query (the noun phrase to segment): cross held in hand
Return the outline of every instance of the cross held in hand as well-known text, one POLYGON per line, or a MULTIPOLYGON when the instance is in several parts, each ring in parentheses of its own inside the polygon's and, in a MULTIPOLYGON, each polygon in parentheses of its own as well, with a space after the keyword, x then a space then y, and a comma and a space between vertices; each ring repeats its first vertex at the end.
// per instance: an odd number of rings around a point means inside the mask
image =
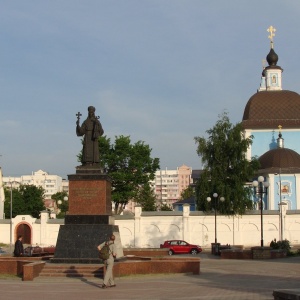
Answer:
POLYGON ((82 116, 82 115, 79 111, 76 115, 77 117, 78 122, 80 120, 80 116, 82 116))

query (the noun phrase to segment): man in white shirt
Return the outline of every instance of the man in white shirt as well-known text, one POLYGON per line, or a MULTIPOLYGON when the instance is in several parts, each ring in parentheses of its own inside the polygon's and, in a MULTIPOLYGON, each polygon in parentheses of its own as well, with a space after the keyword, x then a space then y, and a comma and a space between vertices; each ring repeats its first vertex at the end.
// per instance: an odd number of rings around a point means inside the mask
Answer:
POLYGON ((108 242, 104 242, 97 247, 99 251, 100 251, 103 246, 107 243, 108 243, 110 251, 109 252, 109 258, 106 260, 104 262, 106 266, 106 270, 102 286, 102 288, 113 287, 115 287, 116 286, 114 281, 113 274, 114 259, 116 256, 116 247, 114 243, 115 239, 115 237, 113 234, 110 236, 110 240, 108 242), (108 284, 109 282, 109 286, 108 284))

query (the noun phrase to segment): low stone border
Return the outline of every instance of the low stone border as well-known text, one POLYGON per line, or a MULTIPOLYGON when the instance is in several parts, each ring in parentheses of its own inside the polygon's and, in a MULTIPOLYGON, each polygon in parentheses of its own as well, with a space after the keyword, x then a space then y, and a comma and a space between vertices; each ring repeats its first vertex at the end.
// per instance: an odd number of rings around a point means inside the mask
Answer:
POLYGON ((23 268, 23 281, 31 281, 35 278, 39 276, 40 272, 41 272, 45 265, 45 262, 38 261, 40 262, 32 262, 24 265, 23 268))
POLYGON ((283 289, 279 290, 274 290, 273 292, 274 300, 294 299, 295 300, 300 299, 300 289, 283 289))
POLYGON ((7 257, 0 259, 0 274, 7 274, 19 276, 22 276, 23 280, 32 280, 39 275, 40 271, 41 271, 45 264, 44 259, 45 261, 45 258, 30 257, 7 257))
MULTIPOLYGON (((132 254, 125 257, 116 262, 114 266, 114 272, 115 276, 122 276, 144 274, 178 273, 191 273, 196 275, 200 274, 200 258, 173 256, 163 256, 163 254, 167 253, 168 249, 160 251, 150 251, 153 256, 136 256, 132 254), (153 255, 155 252, 158 256, 153 255)), ((27 258, 23 257, 19 258, 13 257, 7 257, 0 260, 0 274, 9 274, 22 276, 23 281, 31 281, 38 277, 45 265, 45 258, 29 257, 27 258)), ((144 251, 140 250, 138 254, 147 254, 148 250, 144 251)))
POLYGON ((121 276, 143 274, 150 274, 173 273, 191 273, 195 275, 200 275, 200 258, 188 258, 166 257, 162 258, 144 257, 130 256, 132 257, 127 257, 129 261, 119 262, 114 265, 114 275, 119 277, 121 276))
POLYGON ((220 253, 221 253, 220 255, 221 259, 253 259, 252 252, 251 250, 247 250, 231 249, 227 249, 225 250, 221 250, 220 253))
POLYGON ((26 263, 27 264, 31 262, 25 260, 7 259, 1 259, 0 262, 0 274, 7 274, 20 276, 23 275, 23 267, 26 263))
POLYGON ((252 247, 251 250, 250 250, 228 249, 220 251, 222 260, 223 259, 272 259, 283 258, 287 256, 287 255, 286 251, 280 249, 276 250, 271 248, 272 247, 252 247))
POLYGON ((167 256, 168 254, 169 249, 167 248, 124 248, 123 250, 124 256, 133 255, 137 256, 150 257, 163 256, 167 256))

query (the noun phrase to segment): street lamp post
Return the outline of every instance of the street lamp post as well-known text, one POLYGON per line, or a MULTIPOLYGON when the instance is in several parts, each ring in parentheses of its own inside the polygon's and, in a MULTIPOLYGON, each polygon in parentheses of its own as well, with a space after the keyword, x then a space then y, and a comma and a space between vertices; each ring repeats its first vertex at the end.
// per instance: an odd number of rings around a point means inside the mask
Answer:
POLYGON ((279 240, 282 241, 282 235, 283 237, 282 228, 282 214, 281 216, 282 212, 281 208, 282 198, 282 189, 281 172, 281 167, 279 170, 279 173, 275 173, 275 175, 279 175, 279 200, 278 204, 279 210, 279 240))
MULTIPOLYGON (((66 195, 63 199, 64 201, 68 201, 68 197, 66 195)), ((57 203, 60 205, 63 203, 62 200, 58 200, 57 203)), ((65 214, 66 216, 66 212, 65 210, 65 214)))
POLYGON ((10 181, 10 253, 12 253, 12 243, 13 245, 12 238, 13 235, 12 230, 12 215, 13 201, 12 184, 15 183, 20 183, 16 181, 10 181))
POLYGON ((254 192, 260 196, 260 203, 261 221, 261 247, 264 247, 263 232, 263 195, 266 194, 267 196, 267 190, 269 186, 269 182, 265 182, 263 176, 259 176, 258 179, 253 181, 252 184, 254 188, 254 192))
MULTIPOLYGON (((217 216, 218 200, 218 194, 216 193, 213 194, 214 202, 215 218, 215 246, 217 243, 217 216)), ((219 199, 222 203, 225 199, 224 197, 220 197, 219 199)), ((212 201, 211 197, 207 197, 207 201, 210 202, 212 201)))
POLYGON ((13 200, 12 193, 12 182, 9 184, 11 185, 10 188, 10 253, 12 253, 12 198, 13 200))

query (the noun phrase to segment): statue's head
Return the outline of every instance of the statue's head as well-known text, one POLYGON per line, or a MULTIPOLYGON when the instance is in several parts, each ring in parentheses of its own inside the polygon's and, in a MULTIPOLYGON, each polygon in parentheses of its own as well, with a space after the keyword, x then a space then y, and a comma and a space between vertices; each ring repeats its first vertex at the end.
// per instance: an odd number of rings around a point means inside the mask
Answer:
POLYGON ((96 110, 94 106, 89 106, 88 108, 88 112, 95 112, 95 110, 96 110))
POLYGON ((88 109, 88 117, 91 118, 95 117, 95 107, 93 106, 89 106, 88 109))

